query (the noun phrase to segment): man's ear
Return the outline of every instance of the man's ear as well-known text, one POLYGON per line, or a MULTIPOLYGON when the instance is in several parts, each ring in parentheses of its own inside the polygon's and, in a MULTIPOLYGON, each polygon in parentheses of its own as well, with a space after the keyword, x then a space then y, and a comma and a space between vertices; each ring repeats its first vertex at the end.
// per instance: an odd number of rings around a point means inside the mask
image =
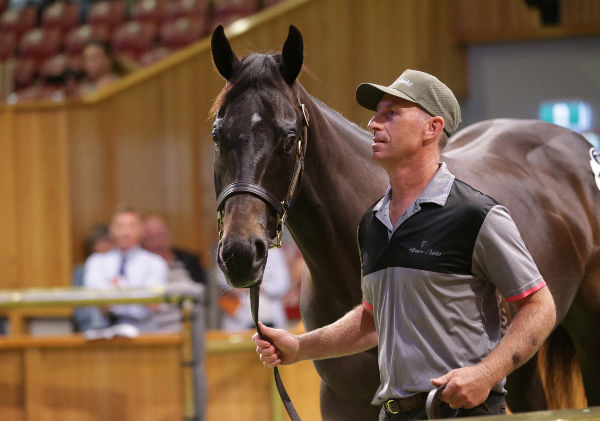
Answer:
POLYGON ((442 133, 444 126, 444 119, 440 116, 436 116, 430 118, 425 129, 424 135, 426 139, 433 139, 438 137, 442 133))

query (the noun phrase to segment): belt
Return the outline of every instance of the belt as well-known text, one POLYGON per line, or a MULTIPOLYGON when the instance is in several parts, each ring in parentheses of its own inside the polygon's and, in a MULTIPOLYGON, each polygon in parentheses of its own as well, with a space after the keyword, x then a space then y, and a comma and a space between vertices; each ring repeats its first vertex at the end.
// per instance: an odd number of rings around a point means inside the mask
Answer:
POLYGON ((426 403, 427 399, 428 393, 419 393, 406 398, 398 399, 393 399, 383 402, 383 406, 386 412, 390 414, 396 414, 425 408, 426 403))

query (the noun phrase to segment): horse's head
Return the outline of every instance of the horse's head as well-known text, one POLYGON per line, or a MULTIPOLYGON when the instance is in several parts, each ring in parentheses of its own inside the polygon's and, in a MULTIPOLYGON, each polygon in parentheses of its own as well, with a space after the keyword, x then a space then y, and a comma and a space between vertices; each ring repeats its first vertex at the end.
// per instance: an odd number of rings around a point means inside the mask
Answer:
POLYGON ((240 60, 233 52, 222 26, 218 26, 212 34, 212 54, 217 70, 228 81, 213 105, 214 120, 212 135, 215 145, 214 176, 217 204, 220 241, 218 245, 217 261, 232 287, 250 287, 256 285, 262 278, 269 247, 279 240, 288 208, 298 190, 304 152, 305 131, 307 120, 303 106, 299 102, 295 82, 303 64, 303 41, 299 30, 291 26, 281 54, 253 54, 240 60))

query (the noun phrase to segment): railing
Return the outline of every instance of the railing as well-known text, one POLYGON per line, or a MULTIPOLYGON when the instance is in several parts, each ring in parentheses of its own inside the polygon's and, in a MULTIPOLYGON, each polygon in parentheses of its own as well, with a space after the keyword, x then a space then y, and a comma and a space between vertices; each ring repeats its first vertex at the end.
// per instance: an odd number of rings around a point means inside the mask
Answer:
POLYGON ((206 388, 205 381, 204 358, 204 286, 200 284, 188 284, 163 287, 101 290, 92 290, 81 288, 52 288, 42 289, 8 290, 0 291, 0 309, 16 309, 21 308, 67 306, 71 307, 89 305, 170 303, 179 305, 182 313, 182 330, 181 355, 183 375, 183 395, 185 420, 204 420, 206 388))

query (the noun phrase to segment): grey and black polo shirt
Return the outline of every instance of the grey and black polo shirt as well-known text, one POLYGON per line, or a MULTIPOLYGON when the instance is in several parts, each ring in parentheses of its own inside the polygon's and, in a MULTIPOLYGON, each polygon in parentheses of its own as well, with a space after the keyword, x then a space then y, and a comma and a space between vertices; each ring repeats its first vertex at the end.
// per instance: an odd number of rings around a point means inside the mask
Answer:
MULTIPOLYGON (((430 380, 457 368, 476 364, 492 351, 501 339, 499 311, 495 292, 497 288, 508 301, 521 299, 543 287, 545 283, 525 246, 515 225, 507 210, 492 199, 454 177, 444 163, 420 196, 393 227, 389 221, 390 191, 364 214, 359 227, 358 238, 362 262, 362 285, 364 304, 373 309, 379 340, 379 364, 381 383, 372 404, 379 404, 388 399, 401 398, 432 389, 430 380)), ((492 390, 503 391, 504 380, 492 390)))

